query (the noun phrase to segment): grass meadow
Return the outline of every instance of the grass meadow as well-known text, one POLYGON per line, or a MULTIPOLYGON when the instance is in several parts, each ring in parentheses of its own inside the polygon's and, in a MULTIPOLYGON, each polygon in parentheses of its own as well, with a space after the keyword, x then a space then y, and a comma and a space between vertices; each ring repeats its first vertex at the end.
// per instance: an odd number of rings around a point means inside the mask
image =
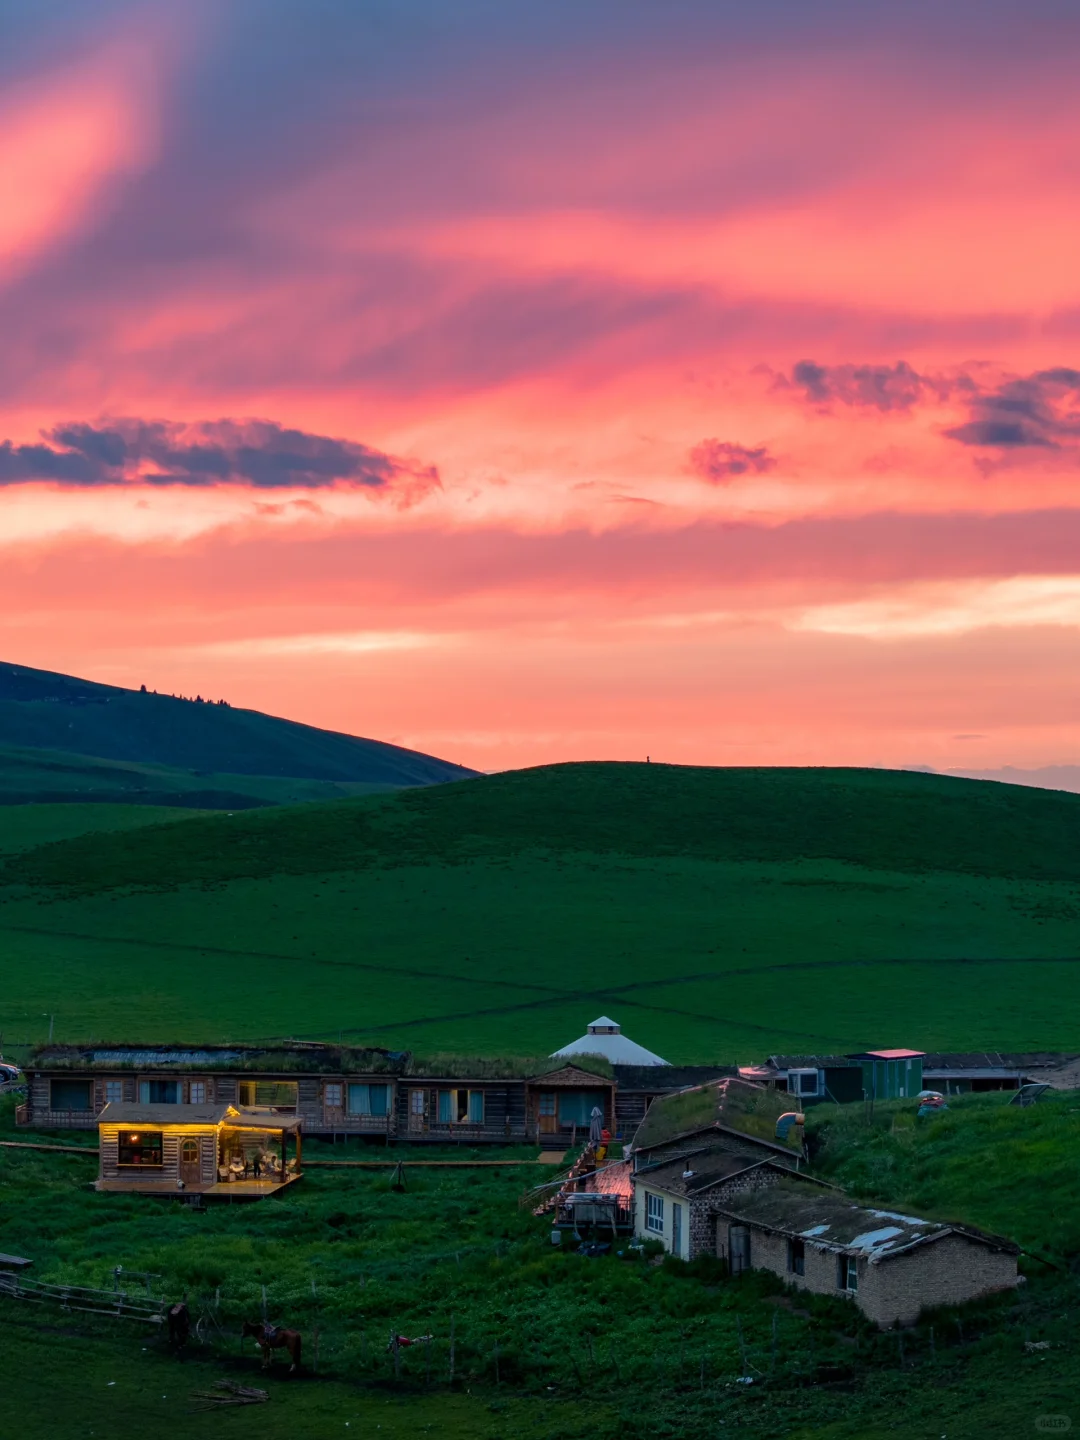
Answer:
MULTIPOLYGON (((849 1050, 869 1046, 1080 1050, 1080 797, 915 774, 848 771, 704 771, 600 765, 557 767, 381 797, 213 815, 144 806, 49 805, 0 807, 0 1024, 5 1052, 42 1038, 203 1041, 303 1036, 483 1055, 536 1055, 575 1037, 602 1010, 672 1062, 750 1060, 775 1051, 849 1050)), ((1039 1415, 1080 1415, 1080 1226, 1074 1201, 1080 1095, 1066 1094, 1024 1112, 978 1096, 923 1124, 904 1106, 820 1108, 811 1116, 816 1171, 868 1200, 979 1224, 1023 1243, 1027 1284, 959 1314, 930 1316, 899 1340, 872 1330, 840 1301, 789 1296, 767 1275, 728 1282, 715 1266, 561 1254, 520 1196, 542 1169, 410 1170, 404 1193, 382 1172, 314 1168, 280 1199, 194 1212, 180 1205, 93 1193, 94 1158, 0 1148, 0 1250, 33 1256, 37 1278, 110 1285, 113 1266, 154 1273, 168 1296, 185 1294, 205 1320, 206 1343, 180 1364, 156 1338, 128 1326, 3 1301, 4 1399, 22 1440, 166 1432, 175 1437, 467 1436, 487 1440, 712 1440, 731 1433, 752 1440, 968 1440, 1033 1433, 1039 1415), (189 1396, 222 1375, 258 1383, 257 1360, 239 1349, 240 1322, 261 1312, 264 1285, 271 1317, 303 1329, 311 1372, 298 1382, 272 1376, 270 1405, 195 1415, 189 1396), (390 1330, 435 1336, 394 1369, 384 1347, 390 1330)), ((355 1154, 310 1142, 308 1159, 355 1154)), ((2 1102, 0 1129, 12 1130, 11 1102, 2 1102)))
POLYGON ((751 1060, 772 1052, 838 1051, 888 1044, 919 1048, 1080 1049, 1080 797, 897 772, 792 772, 786 791, 771 772, 684 771, 662 766, 564 766, 376 798, 234 814, 190 815, 104 805, 0 808, 0 944, 4 958, 0 1027, 7 1043, 43 1039, 52 1020, 57 1040, 341 1038, 423 1051, 530 1055, 557 1048, 600 1012, 613 1012, 630 1035, 673 1062, 751 1060))
MULTIPOLYGON (((195 1212, 179 1204, 94 1194, 95 1157, 0 1149, 0 1250, 33 1256, 37 1278, 110 1288, 114 1266, 154 1274, 162 1294, 187 1297, 205 1335, 182 1363, 146 1328, 4 1301, 5 1399, 23 1440, 164 1430, 175 1435, 323 1436, 355 1429, 388 1437, 421 1433, 556 1440, 743 1435, 749 1440, 951 1436, 951 1440, 1031 1432, 1035 1415, 1067 1412, 1080 1396, 1080 1278, 1069 1265, 1080 1238, 1070 1196, 1080 1126, 1080 1095, 1068 1093, 1030 1112, 1007 1107, 1000 1097, 976 1097, 925 1123, 912 1120, 910 1105, 880 1106, 868 1127, 861 1106, 815 1111, 816 1171, 871 1199, 994 1227, 1007 1215, 1016 1238, 1043 1259, 1025 1259, 1028 1281, 1018 1292, 928 1317, 902 1338, 877 1332, 843 1301, 787 1294, 770 1275, 728 1281, 714 1263, 580 1256, 551 1246, 548 1224, 519 1203, 525 1189, 551 1175, 547 1168, 408 1169, 405 1191, 394 1190, 392 1171, 313 1169, 281 1199, 195 1212), (301 1328, 307 1349, 304 1379, 270 1378, 271 1404, 209 1417, 191 1414, 191 1394, 223 1376, 259 1385, 258 1360, 238 1339, 242 1320, 261 1315, 264 1286, 270 1318, 301 1328), (433 1335, 432 1345, 403 1352, 399 1375, 385 1349, 390 1331, 433 1335), (1028 1184, 1003 1193, 995 1176, 1024 1158, 1028 1184)), ((355 1154, 352 1147, 309 1144, 314 1159, 355 1154)), ((10 1131, 10 1101, 0 1125, 10 1131)))

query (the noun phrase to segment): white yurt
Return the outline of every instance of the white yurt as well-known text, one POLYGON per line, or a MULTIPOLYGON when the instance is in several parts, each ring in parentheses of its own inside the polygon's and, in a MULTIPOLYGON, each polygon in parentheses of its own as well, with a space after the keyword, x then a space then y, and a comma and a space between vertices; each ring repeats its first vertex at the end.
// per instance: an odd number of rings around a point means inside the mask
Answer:
POLYGON ((600 1017, 588 1025, 586 1034, 553 1053, 551 1058, 571 1059, 580 1055, 594 1055, 603 1057, 613 1064, 621 1064, 643 1066, 660 1066, 669 1065, 667 1061, 622 1034, 620 1025, 608 1017, 600 1017))

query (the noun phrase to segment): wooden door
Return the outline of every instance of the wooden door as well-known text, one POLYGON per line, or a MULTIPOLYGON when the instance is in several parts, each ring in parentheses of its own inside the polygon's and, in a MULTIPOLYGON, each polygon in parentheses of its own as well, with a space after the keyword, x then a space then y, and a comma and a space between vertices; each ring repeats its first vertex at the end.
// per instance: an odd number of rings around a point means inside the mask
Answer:
POLYGON ((540 1092, 538 1103, 539 1129, 541 1133, 554 1133, 558 1130, 556 1096, 554 1092, 540 1092))
POLYGON ((192 1139, 185 1139, 180 1142, 179 1155, 179 1178, 187 1185, 197 1185, 201 1183, 201 1169, 200 1148, 198 1140, 192 1139))
POLYGON ((729 1228, 729 1268, 732 1276, 738 1275, 750 1268, 750 1232, 746 1226, 733 1224, 729 1228))
POLYGON ((409 1131, 414 1132, 422 1132, 425 1127, 426 1099, 426 1091, 421 1088, 411 1088, 409 1099, 409 1131))

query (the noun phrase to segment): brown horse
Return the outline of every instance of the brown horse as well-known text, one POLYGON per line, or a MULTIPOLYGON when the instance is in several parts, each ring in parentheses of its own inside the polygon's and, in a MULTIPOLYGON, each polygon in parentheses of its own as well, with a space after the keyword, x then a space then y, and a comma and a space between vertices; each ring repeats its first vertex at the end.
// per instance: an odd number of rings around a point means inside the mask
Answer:
POLYGON ((191 1328, 190 1315, 187 1304, 182 1301, 174 1304, 169 1308, 166 1317, 169 1339, 171 1345, 175 1352, 181 1353, 189 1341, 191 1328))
POLYGON ((262 1322, 246 1321, 243 1326, 242 1338, 253 1337, 262 1350, 262 1364, 264 1369, 270 1368, 273 1350, 283 1348, 288 1352, 291 1362, 288 1373, 293 1375, 300 1367, 302 1342, 300 1333, 296 1330, 269 1326, 262 1322))

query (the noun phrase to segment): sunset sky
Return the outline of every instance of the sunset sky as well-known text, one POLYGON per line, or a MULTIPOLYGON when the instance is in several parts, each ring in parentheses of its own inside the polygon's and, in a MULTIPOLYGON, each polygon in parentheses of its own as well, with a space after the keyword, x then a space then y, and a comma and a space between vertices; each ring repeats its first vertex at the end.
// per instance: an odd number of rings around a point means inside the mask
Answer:
POLYGON ((239 0, 154 4, 0 3, 0 659, 116 683, 205 695, 425 750, 484 770, 584 757, 726 764, 858 764, 980 768, 1080 763, 1080 9, 1074 1, 680 0, 239 0))

